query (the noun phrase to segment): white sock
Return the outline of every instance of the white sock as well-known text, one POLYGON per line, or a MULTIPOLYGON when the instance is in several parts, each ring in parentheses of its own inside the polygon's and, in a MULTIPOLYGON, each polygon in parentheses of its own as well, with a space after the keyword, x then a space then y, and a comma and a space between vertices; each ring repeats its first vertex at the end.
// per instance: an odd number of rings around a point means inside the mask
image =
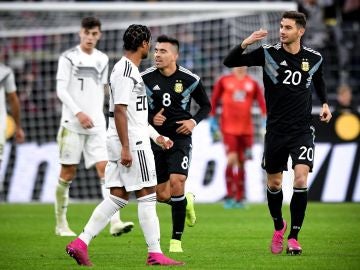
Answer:
POLYGON ((112 195, 106 198, 96 207, 91 216, 89 220, 85 226, 83 232, 78 237, 83 241, 89 246, 90 241, 102 231, 108 223, 111 217, 121 208, 125 207, 128 201, 122 199, 112 195))
POLYGON ((153 252, 162 253, 160 245, 160 230, 159 221, 156 210, 156 194, 154 193, 149 195, 138 198, 138 214, 139 222, 143 232, 145 240, 147 244, 148 248, 148 252, 153 252))
MULTIPOLYGON (((100 180, 102 195, 103 199, 109 197, 110 193, 110 189, 106 188, 105 186, 105 182, 104 178, 101 178, 100 180)), ((120 215, 120 208, 117 214, 116 212, 110 219, 110 223, 113 224, 120 222, 121 222, 120 215)))
POLYGON ((71 183, 71 181, 65 181, 64 179, 60 178, 59 178, 57 186, 56 184, 55 201, 55 208, 56 224, 58 225, 60 224, 67 225, 67 219, 66 217, 67 209, 69 201, 69 191, 71 183))

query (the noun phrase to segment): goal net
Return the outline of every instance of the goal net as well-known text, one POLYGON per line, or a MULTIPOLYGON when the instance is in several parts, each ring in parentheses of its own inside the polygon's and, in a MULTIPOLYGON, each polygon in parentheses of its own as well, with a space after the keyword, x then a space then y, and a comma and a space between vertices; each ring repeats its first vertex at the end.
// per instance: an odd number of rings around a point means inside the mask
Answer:
MULTIPOLYGON (((86 16, 96 16, 101 20, 103 35, 97 47, 110 57, 110 70, 122 53, 122 34, 131 23, 144 24, 150 27, 154 40, 161 34, 167 34, 178 38, 180 42, 180 53, 179 64, 191 70, 200 76, 210 97, 213 82, 222 74, 227 71, 222 62, 229 50, 256 29, 266 28, 269 32, 266 42, 275 43, 278 39, 279 19, 283 10, 296 10, 296 4, 287 2, 180 2, 160 3, 100 2, 87 3, 82 2, 18 3, 0 3, 0 46, 1 50, 0 61, 14 68, 22 110, 22 122, 27 138, 26 144, 15 146, 9 139, 0 175, 2 200, 13 201, 18 189, 13 187, 17 183, 28 189, 25 201, 49 201, 52 195, 45 188, 51 191, 57 180, 58 167, 52 163, 57 154, 55 142, 61 113, 61 105, 56 95, 55 82, 58 58, 61 53, 79 43, 78 33, 81 19, 86 16)), ((69 194, 74 199, 96 199, 102 197, 95 170, 85 170, 81 163, 69 194)), ((255 68, 249 71, 260 81, 261 73, 255 68)), ((150 56, 141 66, 141 70, 151 65, 152 61, 150 56)))

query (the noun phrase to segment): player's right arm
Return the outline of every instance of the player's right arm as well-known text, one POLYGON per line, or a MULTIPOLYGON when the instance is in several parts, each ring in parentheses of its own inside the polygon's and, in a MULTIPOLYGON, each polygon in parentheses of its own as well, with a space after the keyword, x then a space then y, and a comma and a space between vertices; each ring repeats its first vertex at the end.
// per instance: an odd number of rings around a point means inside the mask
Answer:
POLYGON ((132 162, 132 158, 130 150, 130 146, 128 130, 128 118, 127 114, 128 106, 130 106, 130 97, 133 90, 135 86, 134 81, 129 77, 123 76, 123 69, 121 65, 118 70, 113 71, 113 75, 110 77, 111 89, 111 94, 114 106, 114 120, 116 128, 117 134, 119 138, 121 144, 120 163, 127 167, 131 166, 132 162))
POLYGON ((241 46, 241 48, 245 50, 247 47, 248 46, 256 42, 261 40, 266 37, 268 33, 267 30, 261 29, 261 28, 258 30, 253 32, 250 36, 243 40, 243 41, 240 46, 241 46))
POLYGON ((254 43, 263 39, 267 35, 267 31, 261 29, 256 31, 255 31, 248 37, 243 40, 241 44, 233 48, 225 58, 223 62, 224 65, 230 68, 232 67, 247 66, 264 66, 265 59, 264 58, 264 52, 262 47, 259 48, 249 53, 245 54, 243 53, 246 48, 250 45, 254 43))
POLYGON ((16 92, 12 92, 7 94, 7 98, 9 102, 10 106, 11 113, 16 125, 15 134, 16 141, 17 143, 21 143, 24 142, 25 138, 25 134, 21 126, 20 119, 20 103, 17 95, 16 92))
POLYGON ((58 69, 56 79, 57 79, 56 90, 57 95, 61 102, 67 106, 70 110, 78 119, 80 123, 83 128, 92 128, 94 125, 91 118, 88 115, 81 111, 81 108, 77 104, 75 100, 73 99, 69 93, 69 89, 68 89, 71 77, 72 64, 68 58, 63 55, 59 57, 58 65, 58 69))
POLYGON ((121 151, 121 158, 120 163, 125 166, 127 167, 131 166, 132 161, 132 157, 130 151, 129 139, 128 134, 128 130, 127 109, 127 105, 123 104, 115 104, 114 107, 114 119, 117 132, 120 141, 122 146, 121 151))
POLYGON ((24 142, 25 138, 25 134, 21 126, 20 115, 20 104, 16 90, 15 79, 13 71, 11 70, 5 81, 5 86, 6 96, 9 103, 10 107, 11 114, 15 122, 16 127, 15 132, 16 143, 20 143, 24 142))

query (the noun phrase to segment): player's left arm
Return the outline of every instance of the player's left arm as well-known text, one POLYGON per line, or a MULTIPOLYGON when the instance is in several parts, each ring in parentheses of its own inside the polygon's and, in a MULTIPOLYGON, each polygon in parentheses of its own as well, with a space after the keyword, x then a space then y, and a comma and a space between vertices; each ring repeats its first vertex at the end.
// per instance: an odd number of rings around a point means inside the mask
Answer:
POLYGON ((170 149, 173 145, 173 141, 167 137, 159 134, 152 125, 148 124, 148 129, 150 138, 154 141, 153 142, 160 146, 161 148, 165 150, 170 149))
POLYGON ((328 104, 327 94, 324 80, 323 75, 322 63, 321 63, 318 70, 314 73, 313 80, 314 85, 317 95, 320 100, 322 107, 320 113, 320 120, 324 122, 328 123, 332 117, 332 115, 329 107, 328 104))
POLYGON ((209 113, 211 110, 211 106, 210 101, 200 80, 199 80, 197 85, 191 96, 196 101, 200 108, 199 109, 196 114, 192 118, 187 120, 177 121, 176 123, 182 125, 175 131, 178 133, 189 135, 197 124, 202 120, 207 117, 209 113))
POLYGON ((196 123, 197 124, 208 116, 211 110, 211 104, 208 96, 205 90, 201 81, 200 79, 199 82, 197 86, 192 94, 192 97, 196 102, 199 106, 199 109, 193 117, 196 123))

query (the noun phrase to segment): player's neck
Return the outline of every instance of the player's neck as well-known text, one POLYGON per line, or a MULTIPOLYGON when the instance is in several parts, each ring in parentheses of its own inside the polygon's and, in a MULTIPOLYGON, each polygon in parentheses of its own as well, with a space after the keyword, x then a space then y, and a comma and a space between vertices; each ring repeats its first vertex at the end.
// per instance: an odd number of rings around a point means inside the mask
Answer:
POLYGON ((175 73, 177 69, 177 66, 176 65, 173 65, 163 68, 160 69, 159 67, 159 69, 160 73, 165 76, 168 77, 175 73))
POLYGON ((81 51, 87 54, 91 55, 93 53, 94 49, 92 48, 85 48, 84 46, 80 45, 80 47, 81 51))
POLYGON ((283 43, 282 45, 285 51, 286 51, 291 54, 296 54, 300 51, 301 47, 300 41, 296 41, 298 42, 294 42, 286 44, 283 43))
POLYGON ((235 77, 240 80, 244 79, 246 75, 247 74, 240 74, 234 73, 235 77))
POLYGON ((142 57, 137 52, 125 51, 124 56, 127 58, 134 64, 138 67, 139 67, 142 60, 142 57))

